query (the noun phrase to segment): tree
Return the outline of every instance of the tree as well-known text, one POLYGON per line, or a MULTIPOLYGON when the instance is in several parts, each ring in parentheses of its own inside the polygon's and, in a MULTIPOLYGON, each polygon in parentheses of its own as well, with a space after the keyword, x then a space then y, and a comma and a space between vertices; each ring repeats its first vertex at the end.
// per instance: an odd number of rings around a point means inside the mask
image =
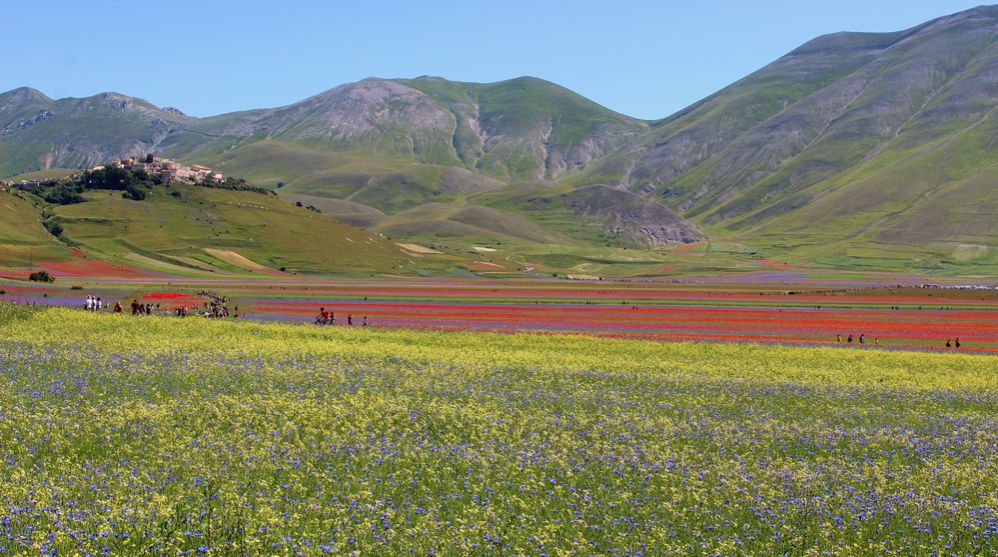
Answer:
POLYGON ((122 195, 123 198, 139 201, 146 199, 148 195, 148 190, 145 188, 135 184, 129 184, 126 189, 126 190, 122 195))
POLYGON ((84 197, 79 193, 68 187, 60 185, 44 195, 44 200, 49 203, 64 205, 82 203, 86 201, 84 197))

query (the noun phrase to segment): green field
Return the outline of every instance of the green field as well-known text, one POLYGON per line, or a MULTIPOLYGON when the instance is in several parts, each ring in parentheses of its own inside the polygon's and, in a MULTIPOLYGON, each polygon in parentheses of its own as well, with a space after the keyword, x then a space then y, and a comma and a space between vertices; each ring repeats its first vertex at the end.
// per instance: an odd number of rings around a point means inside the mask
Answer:
POLYGON ((0 552, 15 554, 242 554, 709 555, 984 555, 998 551, 995 517, 998 488, 996 409, 998 360, 986 356, 615 340, 568 336, 390 331, 98 315, 58 309, 30 312, 0 305, 0 409, 0 552))

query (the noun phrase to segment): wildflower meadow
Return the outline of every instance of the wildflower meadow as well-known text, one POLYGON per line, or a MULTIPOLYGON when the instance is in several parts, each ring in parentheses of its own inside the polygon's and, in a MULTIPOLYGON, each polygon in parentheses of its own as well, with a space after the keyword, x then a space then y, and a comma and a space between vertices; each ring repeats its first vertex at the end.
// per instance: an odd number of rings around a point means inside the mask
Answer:
POLYGON ((99 315, 64 309, 24 310, 5 305, 0 317, 0 553, 35 555, 758 555, 984 555, 998 553, 998 359, 985 355, 734 344, 712 344, 557 335, 325 328, 302 325, 99 315))

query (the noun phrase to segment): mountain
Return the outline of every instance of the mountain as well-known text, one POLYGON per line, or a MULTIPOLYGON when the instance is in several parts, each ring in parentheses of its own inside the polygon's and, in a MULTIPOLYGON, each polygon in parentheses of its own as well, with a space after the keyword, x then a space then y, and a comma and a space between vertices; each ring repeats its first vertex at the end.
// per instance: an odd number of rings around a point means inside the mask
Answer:
POLYGON ((945 17, 897 33, 836 33, 808 42, 768 66, 675 115, 652 124, 653 131, 615 155, 590 168, 575 183, 611 180, 650 198, 660 200, 710 230, 714 236, 741 238, 759 245, 792 245, 801 253, 843 256, 853 252, 898 252, 906 259, 916 250, 936 252, 941 259, 991 252, 998 234, 998 190, 988 185, 995 174, 998 90, 998 7, 986 6, 945 17))
POLYGON ((82 99, 52 100, 34 89, 20 88, 0 95, 0 175, 10 175, 54 167, 83 167, 95 165, 111 159, 137 155, 158 150, 164 139, 183 130, 196 120, 160 109, 145 101, 115 93, 105 93, 82 99))
MULTIPOLYGON (((468 196, 505 187, 513 182, 564 177, 606 156, 650 130, 649 124, 611 111, 555 84, 527 77, 491 84, 460 83, 429 77, 406 80, 370 79, 343 85, 289 106, 200 119, 188 117, 176 109, 159 109, 143 100, 110 93, 84 99, 51 100, 38 93, 20 89, 5 94, 0 100, 4 108, 0 141, 0 175, 59 166, 87 166, 115 158, 157 152, 176 158, 209 164, 231 175, 245 176, 261 183, 286 183, 282 196, 316 206, 353 224, 389 230, 444 227, 443 238, 458 222, 421 223, 408 220, 403 213, 431 202, 464 202, 468 196)), ((469 228, 479 240, 518 237, 537 242, 564 237, 558 230, 534 226, 510 226, 513 220, 525 225, 523 217, 493 209, 490 214, 500 220, 469 228)), ((636 245, 664 245, 702 236, 699 232, 674 238, 661 231, 672 229, 646 222, 633 230, 655 230, 653 234, 627 233, 619 236, 636 245)), ((669 222, 684 220, 657 203, 636 198, 628 202, 646 206, 643 215, 668 215, 669 222)), ((587 219, 594 231, 614 229, 612 211, 587 219)), ((694 226, 683 221, 682 228, 692 232, 694 226)), ((483 209, 472 202, 469 210, 483 209)))
POLYGON ((0 95, 0 176, 37 168, 86 165, 114 157, 154 151, 277 187, 281 198, 310 204, 350 224, 411 239, 466 245, 485 242, 511 242, 530 252, 555 244, 576 249, 602 245, 654 249, 711 239, 745 252, 819 266, 946 272, 948 268, 998 273, 998 191, 992 185, 997 177, 998 6, 983 6, 892 33, 835 33, 816 38, 761 69, 662 121, 643 121, 615 113, 557 85, 530 77, 486 84, 454 82, 439 78, 371 79, 343 85, 288 106, 197 119, 113 93, 81 99, 51 100, 35 90, 20 89, 0 95))

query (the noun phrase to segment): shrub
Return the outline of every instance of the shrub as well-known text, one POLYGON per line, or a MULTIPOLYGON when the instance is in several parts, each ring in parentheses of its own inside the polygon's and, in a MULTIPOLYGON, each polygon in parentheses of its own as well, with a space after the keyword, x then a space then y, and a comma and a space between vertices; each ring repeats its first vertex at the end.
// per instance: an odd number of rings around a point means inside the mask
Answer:
POLYGON ((43 224, 46 229, 54 236, 59 237, 63 234, 64 230, 60 223, 53 221, 45 221, 43 224))
POLYGON ((50 275, 47 271, 42 270, 34 272, 29 275, 29 281, 38 282, 44 282, 51 283, 55 281, 55 278, 50 275))

